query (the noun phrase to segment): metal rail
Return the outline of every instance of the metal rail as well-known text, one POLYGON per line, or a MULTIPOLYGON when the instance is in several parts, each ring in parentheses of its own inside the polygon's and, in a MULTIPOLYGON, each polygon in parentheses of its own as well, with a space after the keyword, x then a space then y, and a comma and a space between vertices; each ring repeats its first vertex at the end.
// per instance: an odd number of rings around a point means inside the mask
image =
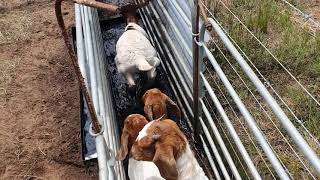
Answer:
POLYGON ((78 60, 81 72, 84 78, 86 83, 90 88, 90 93, 93 98, 93 103, 100 121, 100 124, 102 124, 103 134, 97 134, 95 138, 99 170, 99 179, 103 180, 112 179, 118 179, 120 180, 125 179, 125 173, 121 162, 114 162, 114 152, 118 147, 119 138, 117 130, 117 126, 112 102, 111 89, 107 76, 105 62, 105 56, 102 43, 102 39, 99 21, 97 11, 96 9, 76 4, 75 6, 77 49, 78 60))
POLYGON ((258 91, 265 100, 269 105, 282 124, 294 141, 299 147, 300 149, 319 174, 320 174, 320 159, 304 139, 298 131, 284 112, 280 106, 272 96, 267 89, 244 59, 220 27, 213 19, 210 19, 210 23, 211 22, 215 31, 221 39, 225 45, 237 61, 243 70, 247 75, 256 87, 258 91))
MULTIPOLYGON (((213 55, 206 45, 205 37, 207 36, 202 20, 197 17, 197 0, 174 0, 170 1, 158 0, 139 10, 145 28, 162 61, 161 65, 168 75, 170 84, 177 99, 177 103, 182 109, 182 113, 187 120, 190 127, 198 138, 198 143, 202 144, 213 173, 216 179, 264 179, 259 171, 258 165, 254 163, 253 157, 238 132, 231 115, 225 110, 214 87, 210 84, 210 80, 203 71, 201 64, 206 57, 207 61, 207 71, 212 71, 216 77, 220 79, 240 111, 247 126, 265 154, 272 170, 276 172, 274 178, 289 179, 290 174, 276 155, 264 134, 223 71, 213 55), (212 105, 220 116, 221 122, 225 128, 215 126, 218 120, 215 114, 211 114, 212 107, 203 101, 204 89, 208 95, 206 100, 212 105), (230 138, 236 150, 230 148, 224 138, 230 138), (239 163, 244 164, 243 170, 250 172, 244 174, 240 172, 239 163), (234 153, 241 158, 235 158, 234 153), (195 126, 199 126, 199 132, 195 126)), ((95 9, 76 5, 77 44, 80 69, 92 94, 96 111, 101 120, 105 130, 102 136, 96 137, 96 142, 101 179, 126 179, 121 162, 113 162, 110 154, 105 152, 113 152, 118 146, 119 139, 115 121, 109 82, 105 70, 104 58, 105 58, 97 13, 95 9)), ((297 131, 280 107, 263 85, 219 26, 213 19, 209 19, 214 31, 227 48, 239 63, 245 73, 268 103, 294 141, 299 141, 297 144, 318 172, 318 157, 297 131)))
MULTIPOLYGON (((149 30, 152 37, 157 42, 161 44, 161 41, 169 45, 169 49, 173 48, 173 51, 167 50, 164 52, 175 58, 178 68, 168 74, 175 78, 175 74, 180 72, 184 77, 175 79, 176 83, 182 79, 185 85, 178 88, 181 89, 176 93, 184 99, 191 98, 187 94, 179 92, 180 90, 184 91, 189 91, 193 85, 188 82, 188 77, 194 66, 189 69, 190 62, 197 63, 187 56, 190 46, 186 46, 183 41, 179 41, 182 37, 186 36, 185 32, 187 31, 190 37, 194 38, 195 31, 192 32, 190 25, 191 13, 194 8, 193 1, 173 1, 168 2, 163 0, 157 2, 151 3, 151 5, 141 10, 141 14, 149 14, 144 16, 151 19, 146 21, 153 22, 145 24, 147 27, 150 26, 149 30), (165 36, 151 34, 165 34, 165 36), (166 11, 165 15, 162 11, 166 11), (183 66, 188 68, 181 68, 183 66), (187 84, 189 87, 184 86, 187 84)), ((217 168, 221 169, 228 168, 227 172, 232 174, 236 179, 239 178, 236 168, 232 164, 238 160, 233 157, 228 158, 229 149, 224 147, 218 134, 221 129, 216 129, 212 124, 214 119, 208 111, 206 106, 202 101, 201 105, 205 112, 203 117, 201 125, 205 130, 205 136, 200 135, 201 142, 208 141, 210 146, 206 148, 211 148, 211 150, 207 149, 206 154, 213 157, 222 157, 224 165, 222 165, 220 160, 218 164, 210 162, 211 166, 215 173, 217 168), (219 150, 215 151, 216 145, 212 144, 214 142, 219 142, 219 150), (211 126, 206 125, 211 123, 211 126)), ((291 175, 283 165, 281 160, 279 160, 265 136, 264 132, 261 131, 255 120, 250 114, 235 91, 233 89, 225 75, 223 79, 225 85, 227 84, 229 92, 237 103, 238 107, 243 114, 250 130, 260 143, 262 148, 267 156, 271 165, 279 178, 288 180, 291 175)), ((252 156, 247 152, 247 148, 243 143, 236 131, 234 125, 230 120, 229 115, 223 108, 213 89, 207 79, 206 75, 200 73, 201 76, 200 81, 204 82, 205 88, 209 93, 209 96, 216 107, 224 122, 238 151, 242 157, 251 175, 250 177, 256 179, 262 179, 257 166, 253 163, 252 156)), ((205 45, 203 38, 205 32, 202 30, 202 37, 200 45, 200 55, 202 54, 208 58, 211 65, 214 61, 214 58, 209 50, 205 45)), ((224 172, 218 176, 227 178, 232 176, 226 175, 226 171, 223 170, 218 173, 224 172)), ((313 151, 307 151, 308 155, 316 158, 313 151)), ((222 38, 218 28, 214 27, 215 32, 222 38)), ((188 107, 186 115, 192 113, 188 107)), ((216 71, 219 65, 215 62, 216 71)), ((220 71, 219 76, 223 75, 223 71, 220 71)), ((309 147, 309 145, 304 145, 304 149, 309 147)), ((193 76, 196 76, 198 72, 196 71, 193 76)), ((226 39, 220 39, 225 43, 226 39)), ((189 107, 192 105, 189 100, 189 107)), ((173 83, 173 88, 177 85, 173 83)), ((212 19, 209 21, 213 24, 212 19)), ((193 19, 193 26, 195 21, 193 19)), ((203 60, 201 56, 200 61, 203 60)))

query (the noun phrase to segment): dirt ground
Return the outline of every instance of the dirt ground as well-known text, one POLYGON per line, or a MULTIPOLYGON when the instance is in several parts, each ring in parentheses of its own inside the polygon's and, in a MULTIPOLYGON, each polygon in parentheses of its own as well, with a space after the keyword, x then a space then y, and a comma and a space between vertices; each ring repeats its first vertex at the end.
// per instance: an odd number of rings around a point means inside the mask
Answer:
MULTIPOLYGON (((0 164, 0 179, 96 179, 92 173, 88 173, 80 157, 80 132, 78 87, 74 77, 73 70, 55 19, 54 0, 0 0, 0 153, 2 157, 0 164)), ((69 26, 73 23, 73 4, 65 3, 64 16, 69 26)))

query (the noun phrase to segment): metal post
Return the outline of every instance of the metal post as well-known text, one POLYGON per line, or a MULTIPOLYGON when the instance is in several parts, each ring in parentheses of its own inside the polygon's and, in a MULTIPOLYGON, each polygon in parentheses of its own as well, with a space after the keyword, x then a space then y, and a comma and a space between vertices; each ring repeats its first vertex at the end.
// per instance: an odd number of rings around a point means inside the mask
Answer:
MULTIPOLYGON (((193 46, 193 108, 194 120, 193 118, 194 135, 196 140, 199 140, 199 133, 200 129, 199 122, 199 110, 200 112, 199 103, 199 89, 200 85, 199 81, 200 77, 199 52, 199 47, 196 42, 197 41, 198 43, 199 39, 199 9, 198 0, 194 0, 194 5, 192 13, 192 26, 193 46)), ((195 141, 198 142, 200 141, 195 141)))

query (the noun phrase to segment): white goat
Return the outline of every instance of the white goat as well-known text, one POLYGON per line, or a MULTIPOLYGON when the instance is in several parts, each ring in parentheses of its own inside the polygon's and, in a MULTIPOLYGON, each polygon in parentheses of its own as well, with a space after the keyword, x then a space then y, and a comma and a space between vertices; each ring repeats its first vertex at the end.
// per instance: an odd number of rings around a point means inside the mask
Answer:
POLYGON ((156 51, 150 42, 148 38, 147 34, 144 29, 137 24, 133 22, 129 22, 125 29, 125 32, 121 36, 118 41, 116 45, 116 54, 115 61, 117 66, 118 72, 124 75, 130 87, 134 86, 135 84, 133 77, 133 73, 140 71, 147 72, 148 80, 153 80, 156 76, 156 67, 160 64, 160 60, 157 57, 156 51))

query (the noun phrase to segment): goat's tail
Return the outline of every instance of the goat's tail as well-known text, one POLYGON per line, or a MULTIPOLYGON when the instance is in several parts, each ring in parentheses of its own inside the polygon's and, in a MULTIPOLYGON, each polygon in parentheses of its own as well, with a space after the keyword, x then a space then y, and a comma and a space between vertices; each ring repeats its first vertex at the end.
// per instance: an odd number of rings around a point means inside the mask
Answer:
POLYGON ((136 66, 139 70, 140 71, 144 71, 142 72, 149 71, 153 68, 155 68, 149 64, 146 60, 145 57, 140 56, 142 57, 137 57, 136 62, 137 63, 136 66))

